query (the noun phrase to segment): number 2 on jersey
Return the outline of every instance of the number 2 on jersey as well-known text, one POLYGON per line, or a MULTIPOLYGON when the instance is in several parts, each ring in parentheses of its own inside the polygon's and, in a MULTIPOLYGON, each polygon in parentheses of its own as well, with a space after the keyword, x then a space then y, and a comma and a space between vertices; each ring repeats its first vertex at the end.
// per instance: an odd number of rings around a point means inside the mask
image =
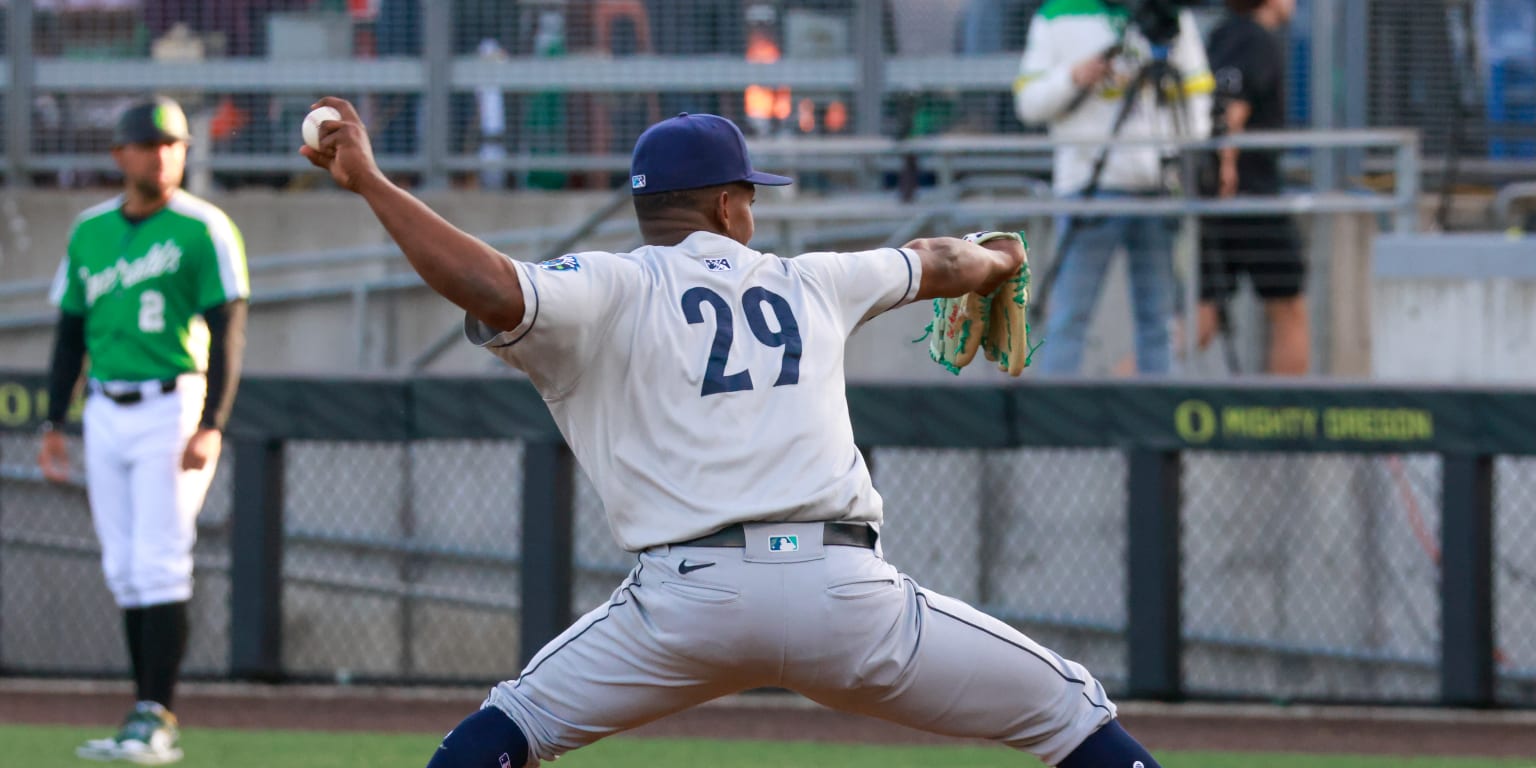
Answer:
POLYGON ((146 289, 140 294, 139 327, 142 333, 158 333, 164 331, 165 325, 164 317, 165 303, 163 293, 150 289, 146 289))
MULTIPOLYGON (((742 294, 743 312, 753 336, 765 346, 784 348, 780 371, 774 386, 797 384, 802 345, 797 322, 788 301, 779 295, 760 287, 754 287, 742 294), (771 307, 779 328, 777 332, 770 330, 763 305, 771 307)), ((703 287, 694 287, 683 293, 681 303, 685 318, 690 325, 704 322, 702 307, 706 302, 712 306, 716 325, 701 391, 701 396, 752 389, 751 372, 745 369, 728 375, 726 370, 734 332, 733 314, 726 300, 714 291, 703 287)))

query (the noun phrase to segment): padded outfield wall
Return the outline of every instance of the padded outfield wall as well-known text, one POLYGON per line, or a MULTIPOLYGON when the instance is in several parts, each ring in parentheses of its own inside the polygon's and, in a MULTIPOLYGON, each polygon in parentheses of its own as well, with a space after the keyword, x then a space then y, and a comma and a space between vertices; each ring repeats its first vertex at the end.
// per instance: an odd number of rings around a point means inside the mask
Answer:
MULTIPOLYGON (((969 600, 1094 669, 1118 695, 1354 701, 1536 704, 1536 463, 1536 392, 1458 388, 1025 383, 1014 386, 874 386, 849 389, 855 427, 887 503, 886 556, 926 585, 969 600)), ((254 379, 243 386, 221 469, 203 515, 191 674, 208 677, 485 682, 511 676, 535 643, 577 612, 602 602, 634 559, 614 546, 594 493, 572 465, 537 394, 519 379, 254 379)), ((0 382, 0 671, 10 674, 110 674, 125 667, 81 489, 40 484, 33 462, 41 376, 15 371, 0 382)))

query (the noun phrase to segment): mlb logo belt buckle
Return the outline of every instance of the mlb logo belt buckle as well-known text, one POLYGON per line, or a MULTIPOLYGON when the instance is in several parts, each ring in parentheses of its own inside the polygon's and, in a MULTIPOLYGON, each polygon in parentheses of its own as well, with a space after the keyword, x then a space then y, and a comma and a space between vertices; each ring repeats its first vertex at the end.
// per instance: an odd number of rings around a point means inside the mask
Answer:
POLYGON ((744 561, 782 563, 816 560, 825 556, 823 539, 827 524, 820 522, 808 523, 744 523, 745 541, 744 561))
POLYGON ((768 543, 770 551, 778 552, 799 551, 799 537, 796 535, 776 535, 768 537, 768 543))

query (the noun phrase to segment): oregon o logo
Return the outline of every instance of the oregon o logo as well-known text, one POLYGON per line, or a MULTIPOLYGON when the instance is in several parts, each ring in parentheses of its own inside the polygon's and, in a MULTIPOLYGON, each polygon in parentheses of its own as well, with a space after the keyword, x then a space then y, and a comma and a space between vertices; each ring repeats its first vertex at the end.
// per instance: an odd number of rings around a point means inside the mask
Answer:
POLYGON ((1174 413, 1175 427, 1180 438, 1189 443, 1206 443, 1214 437, 1217 426, 1215 411, 1207 402, 1199 400, 1187 400, 1178 405, 1174 413))
POLYGON ((9 427, 16 427, 24 424, 31 419, 31 393, 22 384, 15 382, 2 382, 0 386, 0 424, 9 427))

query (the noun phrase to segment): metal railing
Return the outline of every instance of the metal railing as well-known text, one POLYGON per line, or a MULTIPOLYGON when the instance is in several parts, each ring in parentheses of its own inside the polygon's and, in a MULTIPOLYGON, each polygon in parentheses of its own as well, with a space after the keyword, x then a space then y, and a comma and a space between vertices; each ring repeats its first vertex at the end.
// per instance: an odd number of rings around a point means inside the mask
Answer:
MULTIPOLYGON (((873 137, 759 140, 751 143, 759 165, 798 174, 841 173, 849 177, 840 193, 765 196, 753 209, 759 228, 754 247, 777 253, 801 253, 829 243, 864 242, 869 247, 899 245, 916 236, 1008 227, 1039 233, 1054 217, 1118 215, 1178 218, 1181 243, 1198 243, 1200 222, 1208 217, 1278 214, 1295 215, 1362 214, 1386 217, 1391 231, 1403 234, 1417 230, 1420 192, 1419 138, 1413 130, 1378 130, 1254 133, 1223 140, 1125 140, 1115 145, 1170 147, 1186 159, 1222 146, 1316 154, 1362 150, 1378 155, 1395 169, 1390 190, 1348 192, 1297 188, 1279 195, 1215 199, 1176 195, 1159 198, 1057 198, 1035 177, 1005 170, 1035 160, 1047 163, 1058 146, 1099 146, 1102 141, 1020 136, 930 137, 902 140, 873 137), (910 156, 934 181, 905 203, 879 188, 882 176, 897 172, 910 156)), ((370 304, 378 295, 425 288, 413 271, 393 271, 404 259, 392 243, 251 258, 250 270, 258 285, 251 302, 256 307, 309 302, 349 301, 359 365, 367 369, 366 335, 381 332, 367 321, 370 304), (304 271, 363 264, 384 265, 384 275, 306 278, 304 271), (286 285, 263 289, 260 281, 286 275, 286 285)), ((484 240, 518 257, 540 260, 599 244, 623 250, 640 242, 627 203, 628 191, 621 188, 581 220, 561 227, 540 226, 486 233, 484 240)), ((33 298, 32 307, 0 312, 0 332, 44 328, 56 320, 53 312, 36 309, 49 281, 36 279, 0 284, 0 299, 33 298)), ((462 333, 456 324, 417 351, 402 356, 398 370, 418 373, 434 363, 462 333)), ((1184 257, 1179 275, 1186 296, 1199 296, 1201 259, 1184 257)), ((1033 241, 1032 261, 1043 266, 1055 257, 1051 238, 1033 241)), ((1185 327, 1196 327, 1197 303, 1185 301, 1185 327)), ((1195 359, 1196 335, 1185 334, 1184 358, 1195 359)), ((1314 232, 1314 250, 1324 247, 1325 230, 1314 232)), ((627 168, 627 158, 613 157, 613 169, 627 168)))
MULTIPOLYGON (((573 47, 548 57, 533 49, 540 3, 497 9, 500 14, 525 16, 516 35, 503 28, 476 28, 473 19, 459 18, 452 3, 424 3, 409 32, 416 45, 410 55, 358 49, 359 60, 346 51, 302 50, 302 58, 272 49, 231 52, 233 59, 213 48, 207 60, 183 61, 140 58, 79 59, 58 55, 57 30, 38 22, 58 9, 38 9, 34 0, 8 2, 8 47, 0 71, 6 94, 7 174, 15 184, 34 171, 111 170, 104 152, 32 151, 36 144, 31 111, 35 96, 86 97, 162 90, 184 94, 192 101, 233 95, 303 101, 326 93, 417 98, 425 108, 415 151, 381 157, 388 170, 419 173, 438 186, 453 172, 499 169, 519 172, 600 170, 614 167, 594 142, 576 142, 592 151, 547 155, 515 150, 503 158, 478 158, 455 142, 455 133, 474 133, 463 115, 448 117, 453 99, 488 88, 514 100, 548 96, 585 98, 720 97, 735 109, 750 84, 769 83, 816 96, 834 94, 852 108, 848 131, 864 137, 891 132, 898 99, 908 96, 955 97, 958 111, 975 111, 981 98, 992 122, 1020 131, 1006 102, 1018 68, 1026 15, 1000 16, 991 22, 1012 39, 1002 49, 900 44, 882 38, 882 25, 921 26, 930 38, 946 38, 955 15, 921 4, 893 11, 881 3, 862 0, 830 14, 838 49, 786 55, 774 63, 747 62, 740 29, 726 30, 686 16, 667 21, 687 50, 715 52, 671 56, 662 45, 602 51, 594 40, 571 37, 573 47), (492 39, 506 49, 504 58, 472 56, 459 39, 467 35, 492 39)), ((1410 123, 1427 131, 1435 153, 1444 151, 1442 132, 1457 110, 1461 83, 1456 54, 1440 48, 1447 20, 1437 0, 1379 3, 1313 0, 1283 40, 1293 53, 1286 76, 1295 124, 1324 129, 1410 123), (1402 86, 1402 67, 1418 72, 1412 89, 1402 86), (1416 41, 1419 51, 1398 50, 1398 39, 1416 41)), ((297 144, 296 126, 273 125, 265 129, 293 138, 214 154, 203 167, 232 174, 306 171, 306 162, 285 148, 297 144)), ((1529 173, 1529 156, 1480 157, 1480 145, 1461 147, 1462 171, 1507 180, 1529 173)), ((1352 176, 1373 165, 1354 154, 1318 165, 1322 175, 1352 176)), ((329 14, 354 34, 373 23, 361 14, 329 14)), ((1487 133, 1505 130, 1493 116, 1465 116, 1487 133)), ((1197 12, 1214 21, 1221 3, 1203 0, 1197 12)), ((256 6, 251 24, 267 23, 269 10, 256 6)), ((1470 39, 1486 42, 1493 29, 1479 30, 1470 39)), ((1496 56, 1519 55, 1505 42, 1496 56)), ((139 44, 132 57, 149 53, 139 44)), ((579 109, 562 119, 579 120, 579 109)))
MULTIPOLYGON (((9 51, 0 78, 6 89, 8 176, 15 183, 35 171, 111 170, 110 160, 100 153, 31 155, 31 112, 34 93, 87 94, 167 91, 198 97, 209 94, 257 93, 311 97, 327 94, 393 93, 420 96, 424 106, 419 149, 414 155, 380 157, 387 171, 420 171, 431 186, 442 186, 450 170, 577 168, 605 166, 601 156, 577 156, 548 161, 521 155, 487 161, 450 152, 449 94, 492 86, 504 94, 582 93, 586 95, 739 92, 753 83, 768 82, 803 90, 853 93, 855 131, 866 136, 880 133, 882 100, 888 92, 943 89, 1006 90, 1018 71, 1018 53, 1010 52, 987 56, 886 58, 879 33, 883 5, 863 2, 848 20, 852 48, 839 57, 755 63, 730 55, 685 56, 573 54, 550 59, 524 56, 506 60, 454 56, 450 37, 453 9, 448 3, 421 3, 420 57, 332 58, 181 61, 148 60, 78 61, 35 57, 31 32, 35 12, 31 0, 12 0, 10 11, 9 51)), ((219 171, 301 171, 309 165, 294 153, 212 154, 201 161, 219 171)))
MULTIPOLYGON (((1328 131, 1258 132, 1217 140, 1117 139, 1115 147, 1155 146, 1186 158, 1222 147, 1324 153, 1363 149, 1390 153, 1393 189, 1387 193, 1315 189, 1272 196, 1205 199, 1184 194, 1157 198, 1052 199, 1038 180, 1024 176, 1011 183, 995 176, 1023 167, 1048 167, 1051 154, 1061 146, 1103 146, 1103 140, 997 136, 929 137, 902 140, 874 137, 748 140, 758 165, 797 174, 840 170, 853 175, 852 191, 829 201, 765 200, 753 211, 758 219, 776 224, 817 223, 828 221, 910 221, 913 215, 962 221, 989 218, 1047 217, 1060 215, 1223 216, 1255 214, 1366 213, 1391 215, 1392 230, 1403 233, 1417 228, 1421 162, 1417 132, 1399 128, 1328 131), (887 193, 879 192, 877 176, 897 170, 910 156, 918 160, 920 170, 934 175, 934 189, 922 191, 914 201, 894 204, 887 193), (993 177, 976 186, 994 192, 1014 191, 1017 195, 993 200, 967 199, 961 182, 975 173, 993 177)), ((398 258, 398 249, 386 244, 257 257, 250 262, 252 274, 398 258)), ((568 228, 535 227, 484 234, 482 238, 496 247, 512 247, 555 240, 577 242, 570 234, 615 234, 625 225, 583 222, 568 228)), ((46 291, 46 278, 0 283, 0 299, 46 291)), ((628 170, 628 156, 608 155, 591 158, 588 167, 618 173, 628 170)), ((563 168, 558 158, 544 158, 546 168, 563 168)), ((603 218, 623 208, 613 205, 603 218)))

